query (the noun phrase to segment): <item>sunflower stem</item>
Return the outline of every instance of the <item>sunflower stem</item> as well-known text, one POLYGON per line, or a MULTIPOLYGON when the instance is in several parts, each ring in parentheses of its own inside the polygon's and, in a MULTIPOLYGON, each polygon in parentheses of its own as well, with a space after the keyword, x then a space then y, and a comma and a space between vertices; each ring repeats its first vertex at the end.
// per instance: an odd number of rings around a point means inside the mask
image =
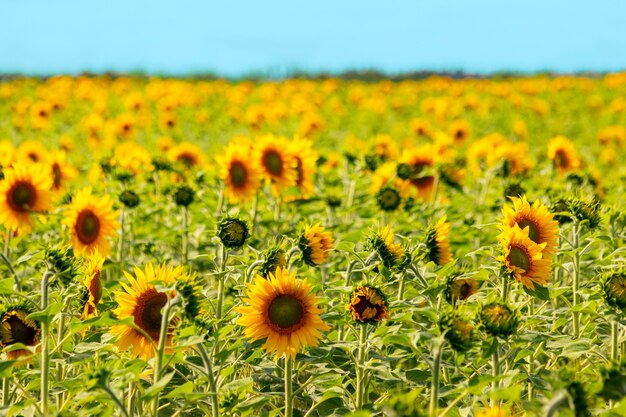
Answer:
POLYGON ((181 249, 182 259, 182 264, 185 265, 187 264, 188 254, 188 209, 186 206, 182 206, 181 210, 182 220, 182 245, 181 249))
MULTIPOLYGON (((535 371, 534 367, 535 357, 535 351, 533 350, 529 356, 528 371, 528 375, 534 375, 535 371)), ((528 399, 531 400, 534 398, 534 384, 529 380, 527 387, 528 399)), ((532 320, 534 317, 535 312, 534 309, 534 297, 530 297, 529 304, 529 318, 532 320)), ((529 325, 529 330, 533 329, 529 325)))
POLYGON ((500 374, 499 345, 497 337, 493 336, 495 337, 495 348, 492 357, 492 375, 494 379, 492 382, 492 392, 491 390, 492 397, 490 400, 491 407, 494 407, 496 404, 495 398, 494 400, 493 395, 499 387, 499 383, 496 379, 500 374))
POLYGON ((285 356, 285 384, 285 408, 284 417, 293 417, 293 387, 292 383, 293 375, 293 359, 285 356))
MULTIPOLYGON (((52 349, 54 354, 54 350, 59 349, 59 354, 63 360, 63 350, 62 346, 64 333, 65 321, 65 317, 62 313, 59 319, 58 329, 57 336, 57 345, 56 349, 52 349)), ((56 381, 62 381, 64 378, 65 369, 64 366, 64 360, 57 362, 56 369, 56 381)), ((64 394, 61 390, 56 397, 57 404, 57 408, 60 409, 61 405, 64 401, 64 394)))
POLYGON ((218 386, 216 382, 210 358, 209 358, 205 348, 203 344, 200 343, 196 346, 198 347, 198 351, 205 365, 207 375, 211 391, 210 395, 212 400, 212 417, 219 417, 219 397, 218 386))
POLYGON ((9 405, 10 389, 10 385, 9 378, 3 378, 2 391, 2 396, 3 406, 7 406, 9 405))
POLYGON ((619 325, 617 321, 613 320, 611 324, 611 360, 615 363, 620 363, 619 356, 619 325))
MULTIPOLYGON (((42 336, 41 345, 41 368, 40 372, 41 376, 40 391, 40 401, 44 417, 48 414, 49 394, 49 346, 48 342, 49 324, 49 319, 45 319, 41 321, 41 332, 42 336)), ((50 278, 53 276, 52 272, 46 270, 43 275, 41 283, 41 310, 43 311, 47 309, 48 305, 48 286, 50 278)))
MULTIPOLYGON (((163 309, 159 338, 154 365, 154 378, 153 385, 157 385, 160 379, 163 365, 163 360, 168 334, 168 330, 170 319, 170 313, 175 304, 178 302, 178 296, 172 299, 168 297, 168 300, 163 309)), ((160 397, 158 392, 153 401, 152 413, 153 417, 157 417, 158 415, 159 403, 160 397)), ((127 411, 122 407, 125 413, 127 411)))
MULTIPOLYGON (((351 283, 351 276, 352 270, 355 265, 357 261, 350 261, 345 272, 345 282, 344 286, 349 287, 351 283)), ((342 341, 344 337, 344 326, 345 325, 341 324, 338 327, 338 341, 342 341)))
POLYGON ((398 296, 397 294, 398 301, 402 301, 403 299, 405 284, 405 275, 406 274, 402 273, 400 279, 398 289, 398 296))
POLYGON ((216 211, 217 215, 221 214, 223 209, 225 197, 225 186, 222 182, 218 196, 218 201, 216 211))
POLYGON ((5 240, 4 249, 3 253, 5 258, 7 258, 9 257, 10 247, 11 233, 13 232, 10 230, 6 230, 5 233, 5 240))
POLYGON ((107 393, 107 394, 113 401, 122 414, 126 417, 130 417, 124 405, 120 399, 115 394, 108 385, 106 385, 101 389, 107 393))
POLYGON ((257 216, 258 208, 259 194, 259 190, 256 191, 253 202, 251 218, 251 223, 250 234, 253 234, 255 230, 257 216))
POLYGON ((20 290, 21 285, 20 284, 20 280, 17 274, 8 258, 4 254, 0 254, 0 256, 12 275, 13 275, 14 281, 14 291, 19 292, 20 290))
POLYGON ((274 220, 277 221, 280 219, 281 212, 282 200, 280 197, 277 197, 274 202, 275 202, 274 211, 274 220))
POLYGON ((573 315, 573 335, 574 339, 578 339, 580 331, 579 318, 579 313, 576 309, 578 302, 580 274, 580 262, 579 239, 579 222, 575 220, 572 227, 572 245, 574 250, 573 269, 572 291, 573 291, 572 303, 573 315))
POLYGON ((120 231, 118 243, 118 259, 120 271, 124 271, 124 241, 125 235, 124 237, 125 219, 125 208, 123 205, 120 209, 120 231))
POLYGON ((431 369, 431 393, 429 411, 429 417, 437 417, 438 406, 439 400, 439 390, 440 372, 444 341, 443 337, 440 337, 436 344, 435 343, 434 357, 431 369))
POLYGON ((366 348, 368 328, 367 327, 368 323, 360 323, 359 340, 359 345, 357 358, 356 371, 356 405, 355 409, 358 410, 362 408, 366 400, 367 395, 366 390, 367 388, 365 382, 366 377, 365 372, 365 363, 367 359, 367 352, 366 348))
POLYGON ((127 413, 128 417, 132 417, 134 413, 134 392, 135 388, 134 383, 133 381, 130 381, 128 387, 127 408, 127 413))
POLYGON ((216 319, 221 320, 223 316, 223 307, 225 287, 225 278, 224 273, 226 269, 227 256, 226 249, 224 245, 220 245, 220 272, 218 275, 218 296, 216 312, 216 319))
POLYGON ((510 277, 506 273, 502 273, 502 298, 504 303, 508 303, 509 295, 509 281, 510 277))

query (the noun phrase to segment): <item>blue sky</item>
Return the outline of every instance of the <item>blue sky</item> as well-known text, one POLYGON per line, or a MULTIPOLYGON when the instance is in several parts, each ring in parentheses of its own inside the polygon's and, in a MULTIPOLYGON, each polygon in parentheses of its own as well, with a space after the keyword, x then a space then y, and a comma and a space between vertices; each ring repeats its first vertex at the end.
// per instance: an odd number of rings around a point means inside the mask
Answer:
POLYGON ((0 2, 0 73, 42 74, 114 71, 134 71, 178 75, 202 72, 212 72, 228 76, 240 76, 254 72, 277 76, 296 70, 335 72, 350 69, 377 69, 393 73, 412 70, 461 70, 484 73, 508 70, 527 72, 550 70, 563 72, 584 71, 611 71, 626 69, 626 2, 619 0, 570 1, 420 0, 369 0, 263 1, 225 0, 221 2, 193 0, 17 0, 0 2))

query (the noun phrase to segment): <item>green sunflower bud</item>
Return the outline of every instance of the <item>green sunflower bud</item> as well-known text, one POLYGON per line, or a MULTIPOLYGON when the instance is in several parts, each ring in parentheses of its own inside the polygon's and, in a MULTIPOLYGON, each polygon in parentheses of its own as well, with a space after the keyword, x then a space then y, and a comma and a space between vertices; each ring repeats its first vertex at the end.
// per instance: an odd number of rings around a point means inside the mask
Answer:
POLYGON ((174 198, 175 202, 178 206, 182 206, 187 207, 194 201, 195 195, 194 191, 191 187, 184 185, 180 185, 182 186, 178 186, 174 192, 174 198))
POLYGON ((218 224, 218 236, 225 247, 230 248, 238 248, 244 245, 249 235, 249 229, 246 222, 236 217, 227 217, 218 224))
POLYGON ((515 310, 505 304, 497 302, 492 302, 482 307, 479 317, 482 326, 488 334, 505 339, 517 331, 519 324, 519 316, 515 310))
POLYGON ((125 207, 129 208, 133 208, 137 207, 140 202, 139 196, 133 191, 131 190, 124 190, 119 196, 120 201, 125 207))

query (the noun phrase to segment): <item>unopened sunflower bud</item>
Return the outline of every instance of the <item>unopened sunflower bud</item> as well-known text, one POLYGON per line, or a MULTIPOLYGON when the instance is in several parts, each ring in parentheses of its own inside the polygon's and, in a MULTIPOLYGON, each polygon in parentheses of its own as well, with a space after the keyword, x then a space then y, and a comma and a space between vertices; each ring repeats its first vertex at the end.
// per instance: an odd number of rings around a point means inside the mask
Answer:
POLYGON ((483 306, 479 315, 480 321, 483 327, 488 334, 506 339, 511 335, 516 332, 519 324, 519 317, 516 311, 507 305, 502 303, 494 302, 483 306))
POLYGON ((237 248, 243 246, 249 235, 249 230, 246 222, 236 217, 227 217, 220 222, 218 226, 218 236, 225 247, 230 248, 237 248))
POLYGON ((195 196, 195 192, 191 187, 184 185, 178 187, 174 192, 174 197, 175 203, 179 206, 188 207, 194 200, 195 196))
POLYGON ((439 323, 440 330, 445 333, 445 338, 450 344, 453 349, 458 352, 467 352, 472 346, 474 329, 474 325, 469 321, 456 315, 455 313, 449 313, 442 317, 439 323))
POLYGON ((120 194, 119 198, 120 202, 126 207, 129 208, 133 208, 137 207, 140 202, 139 196, 133 191, 131 190, 125 190, 120 194))
POLYGON ((379 206, 382 210, 387 211, 394 211, 400 206, 402 199, 398 191, 392 187, 387 186, 380 189, 376 197, 379 206))

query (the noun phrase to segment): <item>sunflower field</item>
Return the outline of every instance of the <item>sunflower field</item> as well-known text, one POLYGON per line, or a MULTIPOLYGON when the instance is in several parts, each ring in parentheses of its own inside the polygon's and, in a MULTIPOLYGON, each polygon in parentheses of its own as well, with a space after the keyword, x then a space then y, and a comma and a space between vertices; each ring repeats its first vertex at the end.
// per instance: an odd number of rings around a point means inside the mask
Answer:
POLYGON ((282 417, 369 416, 409 417, 626 416, 626 210, 626 73, 600 76, 562 76, 362 81, 333 78, 272 81, 238 81, 99 76, 3 79, 0 83, 0 339, 1 414, 8 416, 278 416, 282 417))

